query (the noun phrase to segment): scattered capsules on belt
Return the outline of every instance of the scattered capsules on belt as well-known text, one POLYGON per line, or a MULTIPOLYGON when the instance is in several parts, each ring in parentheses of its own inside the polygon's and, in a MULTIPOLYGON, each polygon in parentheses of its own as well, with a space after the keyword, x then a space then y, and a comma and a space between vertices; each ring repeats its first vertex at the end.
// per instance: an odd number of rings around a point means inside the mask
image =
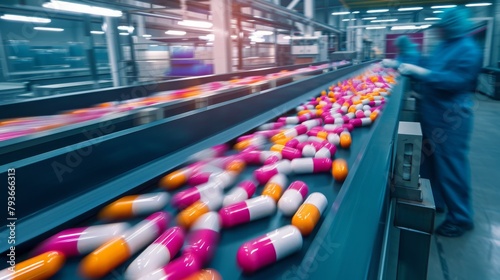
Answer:
POLYGON ((269 196, 263 195, 257 197, 251 198, 247 200, 230 205, 222 208, 219 212, 221 219, 222 226, 225 228, 234 227, 234 226, 246 223, 265 217, 269 216, 275 213, 276 209, 276 201, 269 196))
POLYGON ((40 244, 34 251, 33 254, 37 255, 49 251, 58 251, 62 253, 67 257, 77 256, 89 253, 113 238, 119 236, 129 228, 129 224, 125 223, 112 223, 114 224, 109 224, 63 230, 40 244))
POLYGON ((299 229, 302 235, 306 236, 310 234, 313 230, 318 222, 322 214, 326 208, 328 203, 327 199, 322 193, 316 192, 309 195, 305 201, 300 207, 292 218, 292 224, 299 229))
POLYGON ((293 181, 284 193, 278 202, 278 208, 284 215, 288 216, 292 216, 298 209, 305 199, 308 193, 308 186, 304 182, 300 181, 293 181))
POLYGON ((241 182, 236 186, 229 191, 225 196, 222 203, 223 207, 225 207, 248 199, 252 197, 254 194, 257 188, 256 184, 252 181, 250 180, 246 180, 241 182))
POLYGON ((300 232, 294 225, 287 225, 266 234, 244 243, 237 251, 237 264, 244 272, 249 273, 254 272, 264 267, 272 264, 300 250, 303 244, 303 240, 300 232))
POLYGON ((184 233, 182 229, 178 227, 172 227, 166 231, 161 235, 138 256, 128 267, 125 273, 125 278, 130 279, 135 279, 152 272, 164 266, 170 262, 180 250, 184 241, 184 233))
POLYGON ((301 158, 299 159, 295 159, 291 161, 291 168, 294 174, 307 174, 312 173, 329 172, 332 165, 332 161, 328 158, 301 158))
POLYGON ((170 219, 166 212, 158 212, 151 215, 144 220, 128 230, 120 237, 111 240, 105 243, 88 255, 81 261, 79 269, 83 277, 92 278, 99 278, 104 276, 110 272, 140 250, 150 243, 162 233, 166 228, 170 219))
POLYGON ((58 251, 49 251, 19 263, 15 265, 14 270, 7 268, 0 271, 0 279, 5 280, 18 280, 41 279, 48 279, 55 275, 63 266, 65 261, 65 257, 63 253, 58 251))
POLYGON ((182 254, 191 254, 197 258, 201 263, 202 265, 206 265, 213 257, 219 240, 219 234, 221 227, 221 220, 217 212, 208 212, 197 219, 191 228, 187 238, 187 245, 182 250, 182 254))
POLYGON ((274 175, 278 174, 282 174, 287 175, 291 173, 291 164, 289 160, 282 160, 278 162, 273 164, 267 165, 265 165, 259 168, 254 171, 254 176, 257 181, 261 184, 264 184, 268 182, 274 175))
POLYGON ((276 202, 278 201, 282 194, 287 184, 288 179, 287 179, 286 175, 282 174, 275 174, 266 184, 262 192, 262 195, 269 196, 276 202))
POLYGON ((105 220, 111 220, 126 219, 142 215, 146 215, 163 209, 168 203, 170 196, 168 193, 162 192, 155 193, 127 196, 119 199, 103 208, 98 215, 99 218, 105 220))

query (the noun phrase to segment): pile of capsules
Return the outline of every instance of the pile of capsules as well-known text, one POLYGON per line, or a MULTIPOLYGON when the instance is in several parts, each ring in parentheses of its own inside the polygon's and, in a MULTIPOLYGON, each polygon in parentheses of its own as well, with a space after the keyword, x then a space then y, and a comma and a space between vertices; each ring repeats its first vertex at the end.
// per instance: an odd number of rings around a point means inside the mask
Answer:
POLYGON ((131 256, 140 253, 129 265, 125 272, 125 279, 221 279, 220 273, 212 269, 202 269, 209 264, 215 253, 220 235, 221 229, 233 227, 273 215, 277 208, 285 217, 291 217, 291 224, 282 227, 242 244, 236 254, 237 265, 246 273, 251 273, 299 251, 302 247, 304 237, 312 233, 328 205, 327 198, 320 191, 309 194, 309 187, 302 181, 294 181, 289 184, 287 175, 326 172, 331 172, 335 180, 342 181, 348 176, 347 163, 342 159, 332 160, 338 147, 348 149, 352 142, 350 131, 358 127, 369 125, 376 120, 383 107, 395 77, 375 66, 368 73, 331 86, 318 97, 310 100, 297 108, 297 115, 279 118, 276 122, 266 123, 250 134, 239 137, 231 153, 227 144, 218 145, 192 155, 188 160, 188 165, 167 175, 160 180, 159 185, 168 191, 122 197, 103 208, 98 215, 99 220, 109 222, 131 219, 140 216, 149 215, 146 219, 131 227, 128 223, 122 222, 64 230, 40 244, 33 252, 34 257, 17 265, 14 273, 6 269, 0 272, 0 279, 42 279, 50 277, 59 271, 68 257, 85 256, 80 263, 79 272, 84 278, 99 278, 103 277, 128 260, 131 256), (254 180, 244 180, 236 184, 238 176, 249 165, 262 165, 253 172, 254 180), (179 211, 175 219, 175 226, 169 228, 171 216, 164 210, 168 203, 179 211), (258 184, 265 185, 261 194, 254 197, 258 184), (190 186, 177 192, 171 196, 169 192, 186 185, 190 186))

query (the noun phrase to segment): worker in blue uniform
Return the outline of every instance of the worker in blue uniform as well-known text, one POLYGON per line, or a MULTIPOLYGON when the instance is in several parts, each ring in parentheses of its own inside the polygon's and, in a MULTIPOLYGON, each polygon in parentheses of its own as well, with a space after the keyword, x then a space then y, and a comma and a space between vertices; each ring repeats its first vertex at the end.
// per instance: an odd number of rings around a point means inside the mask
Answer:
POLYGON ((395 59, 384 59, 382 62, 383 67, 398 68, 401 63, 406 63, 418 65, 420 57, 420 52, 418 51, 417 44, 413 43, 409 37, 405 35, 401 35, 394 42, 397 49, 398 53, 395 59))
POLYGON ((432 187, 437 211, 447 208, 446 220, 434 231, 439 235, 457 238, 473 228, 473 214, 471 196, 471 177, 468 156, 469 146, 473 125, 472 97, 482 65, 482 55, 480 49, 468 35, 472 27, 467 11, 462 8, 454 8, 446 11, 439 22, 433 26, 437 29, 441 42, 430 57, 421 59, 420 65, 402 63, 398 69, 401 74, 410 76, 414 80, 418 82, 418 92, 421 96, 418 107, 423 134, 422 160, 421 177, 430 179, 432 187))

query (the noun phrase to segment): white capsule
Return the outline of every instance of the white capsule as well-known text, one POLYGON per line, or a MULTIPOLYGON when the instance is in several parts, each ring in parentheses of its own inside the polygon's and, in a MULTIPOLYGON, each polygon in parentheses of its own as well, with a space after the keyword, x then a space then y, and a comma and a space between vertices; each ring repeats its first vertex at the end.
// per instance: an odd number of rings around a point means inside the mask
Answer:
POLYGON ((308 187, 304 182, 300 181, 295 181, 289 186, 282 196, 278 202, 278 208, 284 215, 289 216, 293 215, 297 210, 300 206, 306 197, 308 192, 308 187))
POLYGON ((302 149, 302 156, 305 157, 312 157, 316 154, 316 150, 314 146, 310 145, 305 145, 302 149))
POLYGON ((337 146, 340 144, 340 138, 338 134, 337 134, 332 133, 328 134, 327 138, 328 142, 337 146))

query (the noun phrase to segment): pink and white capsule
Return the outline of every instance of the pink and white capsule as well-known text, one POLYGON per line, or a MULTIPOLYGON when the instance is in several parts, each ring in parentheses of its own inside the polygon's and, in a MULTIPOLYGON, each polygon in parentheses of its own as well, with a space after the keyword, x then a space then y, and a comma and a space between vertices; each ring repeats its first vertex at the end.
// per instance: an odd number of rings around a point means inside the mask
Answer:
POLYGON ((278 123, 279 122, 286 124, 298 124, 299 122, 299 117, 295 116, 291 116, 293 117, 281 117, 278 119, 278 123))
POLYGON ((201 261, 192 254, 185 254, 175 259, 171 262, 162 268, 156 270, 144 276, 139 278, 139 280, 182 280, 195 273, 201 269, 202 265, 201 261))
POLYGON ((201 151, 194 154, 189 157, 188 158, 188 162, 194 162, 204 160, 211 158, 222 156, 228 149, 228 146, 225 144, 220 144, 222 145, 217 145, 207 149, 201 151))
POLYGON ((182 250, 182 254, 192 254, 200 261, 202 265, 206 265, 213 258, 219 239, 219 234, 221 227, 221 220, 217 212, 208 212, 197 219, 191 228, 187 238, 187 245, 182 250))
POLYGON ((272 215, 276 210, 276 203, 271 197, 266 195, 262 195, 234 204, 222 208, 219 212, 223 228, 229 228, 265 217, 272 215))
POLYGON ((302 149, 302 157, 314 157, 317 151, 315 147, 312 145, 305 145, 302 149))
POLYGON ((305 174, 312 173, 327 172, 331 171, 332 161, 328 158, 303 158, 299 159, 295 159, 291 161, 291 167, 292 171, 296 174, 305 174))
POLYGON ((295 148, 297 147, 297 145, 307 140, 308 136, 309 135, 304 134, 303 135, 299 135, 296 137, 292 139, 285 144, 285 146, 295 148))
POLYGON ((172 197, 172 206, 178 209, 183 209, 189 206, 195 202, 201 200, 207 201, 211 199, 210 198, 221 195, 224 188, 225 187, 222 181, 217 180, 197 186, 189 188, 183 191, 179 192, 172 197))
POLYGON ((300 250, 303 244, 303 239, 301 233, 295 226, 287 225, 266 234, 244 243, 238 250, 237 255, 237 262, 240 268, 245 272, 254 272, 266 266, 274 263, 300 250))
POLYGON ((285 124, 281 122, 275 122, 271 123, 267 123, 262 125, 258 127, 258 130, 262 131, 263 130, 271 130, 278 129, 284 126, 285 124))
POLYGON ((316 106, 312 105, 308 104, 310 105, 301 105, 297 107, 296 106, 296 111, 298 112, 304 110, 308 110, 316 108, 314 107, 316 106))
POLYGON ((322 143, 324 140, 325 139, 317 138, 321 140, 315 141, 309 141, 309 140, 299 144, 298 146, 297 144, 297 149, 300 149, 302 151, 304 147, 309 146, 313 146, 316 150, 316 151, 322 148, 322 143))
POLYGON ((369 118, 360 118, 351 120, 350 123, 351 124, 355 127, 358 127, 371 125, 372 121, 371 118, 367 117, 369 118))
POLYGON ((172 227, 166 231, 161 235, 137 257, 128 267, 125 273, 125 277, 128 279, 136 279, 168 264, 180 250, 184 241, 184 231, 179 227, 172 227))
POLYGON ((318 150, 314 156, 316 158, 327 158, 331 159, 334 155, 336 152, 336 146, 328 142, 325 142, 320 150, 318 150))
POLYGON ((284 193, 278 202, 278 208, 284 215, 288 216, 292 216, 298 209, 306 198, 309 190, 307 185, 301 181, 293 181, 284 193))
POLYGON ((305 121, 301 124, 306 126, 308 130, 312 129, 313 127, 320 126, 324 123, 323 122, 321 119, 317 118, 318 119, 313 119, 305 121))
POLYGON ((253 181, 247 180, 241 182, 227 193, 223 200, 223 207, 225 207, 248 199, 253 196, 256 190, 256 185, 253 181))
POLYGON ((33 255, 38 255, 50 251, 60 251, 67 257, 77 256, 89 253, 91 252, 106 242, 122 234, 129 228, 129 224, 125 223, 112 223, 114 224, 109 224, 64 230, 42 242, 34 251, 33 255))
POLYGON ((274 151, 266 151, 252 150, 254 151, 250 151, 242 153, 242 156, 244 160, 247 164, 263 164, 268 160, 271 158, 278 158, 280 161, 282 157, 281 153, 274 151))
POLYGON ((304 134, 307 132, 308 128, 307 126, 300 124, 302 125, 298 125, 290 129, 284 131, 283 134, 285 137, 289 138, 296 137, 299 135, 304 134))
POLYGON ((282 160, 278 162, 270 165, 266 165, 261 167, 254 171, 254 176, 256 179, 260 184, 264 184, 268 182, 274 175, 278 174, 282 174, 287 175, 291 173, 291 162, 288 160, 282 160))

